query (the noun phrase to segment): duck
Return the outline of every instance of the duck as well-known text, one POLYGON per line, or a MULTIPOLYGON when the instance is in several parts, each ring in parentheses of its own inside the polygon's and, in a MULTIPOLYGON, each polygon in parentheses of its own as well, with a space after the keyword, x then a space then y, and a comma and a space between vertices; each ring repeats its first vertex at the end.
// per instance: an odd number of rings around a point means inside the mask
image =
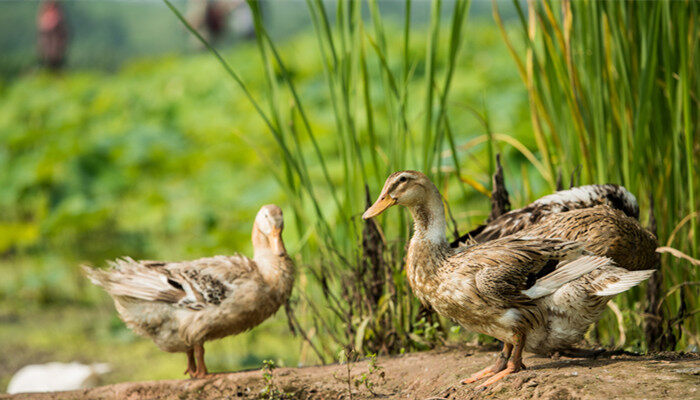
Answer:
POLYGON ((466 233, 451 243, 454 247, 470 243, 471 241, 482 242, 519 232, 538 224, 544 220, 557 215, 575 210, 585 210, 601 206, 605 206, 618 211, 629 219, 639 220, 639 207, 636 197, 624 187, 616 184, 593 184, 581 186, 559 191, 539 198, 523 208, 507 212, 466 233))
POLYGON ((216 256, 181 262, 137 261, 127 257, 110 262, 111 269, 99 269, 83 265, 84 272, 91 281, 105 290, 112 298, 120 318, 137 334, 151 339, 162 351, 187 353, 187 367, 184 373, 193 378, 203 378, 209 374, 204 359, 204 343, 246 331, 260 324, 275 313, 288 300, 293 287, 295 268, 282 239, 284 221, 282 211, 277 205, 266 205, 261 207, 255 218, 252 231, 253 259, 237 254, 216 256))
POLYGON ((610 258, 594 255, 580 242, 562 239, 522 235, 512 235, 456 248, 451 247, 446 236, 445 209, 438 188, 421 172, 408 170, 393 173, 387 179, 377 199, 362 215, 363 219, 373 218, 395 205, 407 207, 414 221, 413 233, 408 246, 405 267, 406 275, 413 292, 423 304, 431 306, 439 314, 473 331, 491 336, 503 342, 504 346, 495 364, 473 374, 461 382, 470 383, 487 378, 479 387, 484 388, 523 368, 522 351, 544 354, 571 346, 581 340, 588 327, 599 319, 608 300, 647 279, 654 270, 629 271, 616 265, 610 258))

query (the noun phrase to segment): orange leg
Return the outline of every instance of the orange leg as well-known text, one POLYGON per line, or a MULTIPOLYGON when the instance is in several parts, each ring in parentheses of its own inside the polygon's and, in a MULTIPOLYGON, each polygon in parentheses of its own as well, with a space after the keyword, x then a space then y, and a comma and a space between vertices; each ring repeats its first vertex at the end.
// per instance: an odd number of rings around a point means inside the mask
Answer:
POLYGON ((503 348, 495 364, 489 367, 483 369, 473 374, 468 378, 460 382, 463 384, 467 384, 475 382, 480 379, 493 375, 505 369, 507 364, 508 359, 510 358, 513 347, 513 344, 504 343, 503 348))
POLYGON ((194 376, 196 369, 196 365, 195 361, 194 352, 191 348, 186 351, 188 364, 187 368, 184 372, 184 374, 189 374, 191 378, 192 377, 194 376))
POLYGON ((525 338, 524 335, 517 335, 514 343, 512 358, 508 362, 506 368, 490 377, 490 378, 476 388, 484 388, 502 379, 506 376, 526 368, 525 367, 522 362, 522 353, 525 342, 525 338))
POLYGON ((204 348, 202 344, 199 344, 194 347, 194 354, 196 358, 196 362, 197 366, 196 370, 192 378, 204 378, 208 373, 205 363, 204 356, 204 348))

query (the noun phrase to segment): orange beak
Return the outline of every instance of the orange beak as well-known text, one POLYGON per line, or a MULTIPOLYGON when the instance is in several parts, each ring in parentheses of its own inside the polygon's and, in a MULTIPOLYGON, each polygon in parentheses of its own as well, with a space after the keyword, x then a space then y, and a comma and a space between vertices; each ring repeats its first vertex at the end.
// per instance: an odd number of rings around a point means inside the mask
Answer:
POLYGON ((282 240, 281 229, 273 229, 269 237, 270 239, 272 249, 274 253, 279 256, 286 254, 286 249, 282 240))
POLYGON ((388 208, 396 204, 396 200, 385 194, 381 196, 377 201, 366 210, 362 216, 364 220, 377 216, 388 208))

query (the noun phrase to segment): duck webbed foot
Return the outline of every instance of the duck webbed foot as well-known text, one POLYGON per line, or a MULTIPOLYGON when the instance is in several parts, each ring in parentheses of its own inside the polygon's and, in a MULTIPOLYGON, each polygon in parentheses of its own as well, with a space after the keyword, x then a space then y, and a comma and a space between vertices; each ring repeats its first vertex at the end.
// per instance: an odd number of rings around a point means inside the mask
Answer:
POLYGON ((521 361, 510 360, 507 364, 506 368, 499 372, 493 375, 487 380, 478 386, 476 388, 484 388, 502 379, 506 376, 519 371, 526 368, 521 361))
POLYGON ((522 353, 525 342, 525 337, 522 335, 517 335, 513 347, 512 358, 507 363, 506 367, 500 371, 494 374, 488 379, 477 387, 478 389, 482 389, 496 382, 513 373, 515 373, 525 368, 522 362, 522 353))
POLYGON ((508 360, 510 358, 513 347, 513 345, 506 343, 504 343, 502 351, 499 353, 498 358, 494 365, 483 369, 473 374, 468 378, 463 380, 461 383, 463 384, 467 384, 475 382, 483 378, 489 377, 506 369, 508 360))

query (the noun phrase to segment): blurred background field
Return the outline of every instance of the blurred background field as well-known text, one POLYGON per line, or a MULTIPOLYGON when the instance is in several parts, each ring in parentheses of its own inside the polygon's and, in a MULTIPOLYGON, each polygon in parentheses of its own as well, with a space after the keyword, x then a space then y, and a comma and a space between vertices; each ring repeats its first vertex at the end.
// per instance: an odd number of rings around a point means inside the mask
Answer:
MULTIPOLYGON (((286 212, 285 240, 300 269, 293 299, 300 324, 327 361, 333 361, 340 347, 319 336, 335 332, 356 344, 373 340, 364 319, 327 318, 334 327, 323 327, 312 317, 331 313, 317 275, 324 269, 347 268, 336 265, 309 197, 289 183, 302 184, 303 176, 285 181, 287 160, 267 126, 218 62, 198 44, 161 2, 63 2, 72 32, 66 67, 58 73, 36 67, 35 22, 39 2, 0 2, 0 236, 0 388, 4 388, 13 372, 25 364, 52 361, 110 362, 114 368, 106 382, 182 377, 183 355, 162 353, 148 340, 135 336, 120 322, 107 295, 90 284, 79 272, 81 262, 104 266, 104 260, 127 255, 136 258, 177 260, 237 252, 251 255, 249 235, 255 213, 262 204, 277 202, 286 212)), ((428 1, 416 1, 408 18, 401 2, 379 2, 387 48, 381 60, 381 44, 364 39, 368 70, 366 78, 358 66, 347 74, 358 82, 350 97, 365 164, 349 174, 346 157, 358 156, 338 142, 348 140, 338 129, 338 111, 329 97, 328 60, 318 47, 328 45, 313 28, 306 2, 262 2, 263 20, 287 70, 260 57, 272 49, 229 31, 214 44, 262 104, 293 80, 323 158, 306 157, 310 182, 325 182, 322 161, 341 194, 342 207, 335 207, 331 189, 319 183, 315 201, 324 205, 325 224, 333 228, 338 252, 351 257, 361 241, 360 213, 365 209, 362 174, 375 195, 393 164, 424 170, 420 139, 408 143, 407 155, 398 162, 391 149, 397 131, 386 69, 404 77, 400 90, 410 99, 406 101, 407 126, 425 126, 424 89, 431 68, 442 77, 453 64, 447 112, 460 174, 456 176, 448 142, 439 141, 429 167, 446 195, 461 233, 487 217, 490 201, 478 188, 489 189, 495 151, 502 154, 507 186, 515 208, 552 191, 558 169, 567 177, 588 161, 582 156, 555 152, 577 146, 576 129, 554 129, 570 125, 563 95, 544 100, 555 120, 541 134, 564 137, 564 146, 546 149, 533 133, 532 86, 529 91, 492 14, 490 2, 474 1, 461 29, 461 48, 450 62, 454 2, 444 1, 440 10, 428 1), (369 102, 376 103, 373 128, 369 127, 359 82, 371 89, 369 102), (424 59, 431 36, 440 33, 433 65, 428 69, 424 59), (376 148, 369 147, 367 134, 372 128, 382 140, 376 148), (411 21, 411 36, 404 47, 406 17, 411 21), (411 59, 408 70, 401 60, 411 59)), ((690 104, 668 124, 690 132, 688 147, 683 135, 650 122, 645 143, 633 147, 634 167, 622 167, 611 152, 600 152, 580 183, 608 181, 630 185, 642 205, 642 222, 647 224, 648 195, 656 197, 661 242, 675 237, 673 244, 692 255, 698 248, 693 221, 673 230, 691 212, 698 190, 697 96, 688 96, 690 104), (667 135, 673 135, 673 154, 646 155, 667 135), (668 160, 668 175, 660 175, 663 165, 642 169, 649 160, 668 160), (674 193, 664 193, 667 187, 676 185, 674 193)), ((287 366, 315 364, 321 361, 309 344, 289 332, 284 311, 248 333, 208 344, 206 358, 212 372, 256 368, 267 358, 287 366)), ((665 305, 678 333, 675 349, 698 351, 698 294, 689 286, 674 290, 665 305)), ((444 339, 485 340, 455 329, 435 334, 450 322, 426 320, 413 312, 408 330, 419 338, 399 351, 430 347, 444 339)), ((628 349, 646 350, 642 325, 644 290, 638 289, 621 299, 628 349)), ((516 6, 501 3, 501 13, 512 50, 525 59, 528 47, 516 6)), ((298 105, 289 93, 279 94, 264 110, 280 110, 280 130, 304 131, 298 105)), ((696 268, 665 256, 666 289, 699 279, 696 268)), ((591 337, 608 346, 620 338, 615 315, 608 312, 591 337)), ((686 49, 686 91, 697 93, 697 40, 686 49)), ((595 131, 612 150, 617 135, 612 116, 595 131)), ((380 42, 371 8, 363 2, 362 16, 370 37, 380 42)), ((408 232, 397 217, 387 230, 398 243, 408 232)), ((316 151, 309 135, 298 135, 299 155, 316 151)), ((328 15, 342 18, 352 14, 327 1, 328 15)), ((659 95, 670 103, 685 96, 681 87, 670 96, 659 95)), ((692 22, 686 29, 697 29, 697 5, 688 12, 692 22)), ((553 88, 554 82, 539 81, 535 86, 553 88)), ((435 134, 445 129, 437 116, 435 134)), ((401 282, 400 264, 392 279, 401 282)), ((632 104, 637 88, 629 89, 632 104)), ((184 12, 186 2, 174 2, 184 12)))

